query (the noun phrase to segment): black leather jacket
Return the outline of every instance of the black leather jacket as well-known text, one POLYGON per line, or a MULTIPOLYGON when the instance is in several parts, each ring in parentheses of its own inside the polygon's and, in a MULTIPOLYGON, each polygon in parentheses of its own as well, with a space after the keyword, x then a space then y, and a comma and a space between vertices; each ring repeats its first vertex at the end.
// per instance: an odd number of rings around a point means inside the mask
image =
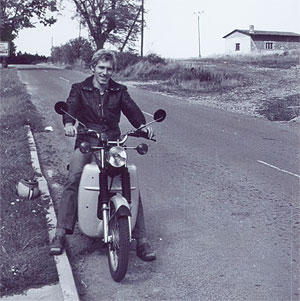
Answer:
MULTIPOLYGON (((113 140, 120 136, 119 124, 120 120, 121 112, 125 115, 132 125, 137 128, 146 123, 145 118, 139 107, 137 105, 131 98, 127 90, 127 87, 116 82, 111 79, 109 81, 108 86, 103 96, 100 96, 99 90, 93 86, 93 76, 90 76, 82 82, 73 84, 68 98, 66 102, 69 108, 68 112, 73 116, 90 128, 102 131, 107 133, 109 139, 113 140)), ((88 141, 92 142, 90 138, 78 135, 76 140, 75 147, 76 149, 82 141, 88 141)), ((63 124, 70 123, 74 124, 75 122, 72 118, 65 114, 63 116, 63 124)))

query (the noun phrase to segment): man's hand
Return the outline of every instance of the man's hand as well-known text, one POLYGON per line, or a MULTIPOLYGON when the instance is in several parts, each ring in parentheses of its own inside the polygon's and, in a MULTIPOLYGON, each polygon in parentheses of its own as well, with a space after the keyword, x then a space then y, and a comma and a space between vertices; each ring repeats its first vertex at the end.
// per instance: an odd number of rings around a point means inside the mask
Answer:
POLYGON ((154 130, 152 127, 148 126, 142 128, 141 128, 142 127, 143 125, 140 127, 141 129, 139 130, 146 133, 147 133, 147 138, 151 140, 152 139, 153 139, 155 135, 154 130))
POLYGON ((76 135, 77 131, 76 125, 75 127, 72 123, 66 123, 64 128, 65 134, 66 136, 70 137, 74 137, 76 135))

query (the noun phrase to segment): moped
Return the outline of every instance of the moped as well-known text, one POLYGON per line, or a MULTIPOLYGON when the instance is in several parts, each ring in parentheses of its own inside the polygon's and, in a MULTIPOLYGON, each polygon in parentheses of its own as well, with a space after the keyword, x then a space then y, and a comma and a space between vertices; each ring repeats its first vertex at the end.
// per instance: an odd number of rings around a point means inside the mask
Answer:
MULTIPOLYGON (((109 141, 106 134, 88 128, 74 117, 68 113, 68 105, 64 102, 59 102, 55 104, 55 111, 61 115, 66 114, 74 119, 76 123, 81 125, 81 130, 76 134, 92 135, 97 138, 98 146, 93 146, 88 142, 82 142, 80 145, 80 151, 85 154, 92 153, 92 161, 84 166, 79 186, 78 195, 78 223, 80 231, 89 237, 102 239, 107 248, 109 268, 112 278, 118 282, 124 279, 127 271, 129 258, 130 243, 132 239, 132 230, 135 226, 140 195, 136 165, 127 162, 127 150, 136 150, 139 154, 143 155, 148 152, 148 146, 142 143, 135 147, 126 146, 125 143, 129 136, 146 138, 145 133, 139 130, 131 130, 124 134, 116 141, 109 141)), ((165 110, 157 110, 153 116, 153 120, 145 125, 146 126, 154 122, 162 122, 166 116, 165 110)))

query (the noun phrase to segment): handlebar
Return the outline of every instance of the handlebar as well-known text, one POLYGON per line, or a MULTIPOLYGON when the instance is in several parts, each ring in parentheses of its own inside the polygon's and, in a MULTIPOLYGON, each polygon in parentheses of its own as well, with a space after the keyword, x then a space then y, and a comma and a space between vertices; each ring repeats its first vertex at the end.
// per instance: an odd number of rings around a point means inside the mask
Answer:
MULTIPOLYGON (((108 144, 122 145, 123 144, 126 142, 129 136, 140 138, 148 139, 148 140, 157 141, 154 139, 149 139, 147 134, 147 133, 142 131, 138 129, 139 130, 130 131, 123 135, 122 135, 120 139, 113 141, 107 141, 108 144)), ((87 128, 82 128, 77 131, 77 135, 85 135, 93 134, 100 140, 101 138, 101 134, 103 134, 98 132, 98 131, 87 128)))
POLYGON ((140 138, 143 138, 148 140, 156 141, 156 140, 152 138, 150 139, 148 138, 148 134, 147 133, 140 130, 135 130, 134 132, 130 133, 128 133, 128 137, 129 136, 140 138))
MULTIPOLYGON (((163 109, 159 109, 152 115, 148 113, 147 114, 153 117, 154 120, 147 123, 137 130, 127 132, 125 135, 122 135, 123 138, 121 140, 113 141, 108 141, 108 143, 115 144, 122 144, 127 140, 128 136, 140 137, 154 141, 157 141, 153 138, 149 139, 147 133, 141 131, 141 129, 155 122, 160 122, 164 121, 166 117, 166 113, 163 109)), ((60 115, 64 115, 65 114, 72 118, 75 122, 75 124, 83 126, 83 129, 81 129, 76 133, 79 134, 87 134, 91 133, 95 134, 98 139, 101 139, 101 133, 99 133, 95 130, 90 129, 86 127, 87 126, 80 121, 76 118, 77 117, 71 115, 68 111, 68 106, 66 102, 65 102, 60 101, 55 104, 54 108, 56 112, 60 115)), ((107 143, 107 138, 106 141, 107 143)))

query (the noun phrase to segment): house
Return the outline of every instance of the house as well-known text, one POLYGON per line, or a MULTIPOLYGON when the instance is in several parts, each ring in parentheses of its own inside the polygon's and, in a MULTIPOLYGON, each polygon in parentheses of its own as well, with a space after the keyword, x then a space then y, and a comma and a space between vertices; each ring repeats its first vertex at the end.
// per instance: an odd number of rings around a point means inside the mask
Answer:
POLYGON ((275 51, 295 49, 300 49, 300 35, 296 33, 288 32, 280 32, 268 31, 254 30, 254 26, 250 25, 248 30, 244 30, 236 29, 231 32, 223 37, 225 40, 225 52, 229 54, 236 54, 241 53, 243 54, 255 52, 270 51, 275 51))

